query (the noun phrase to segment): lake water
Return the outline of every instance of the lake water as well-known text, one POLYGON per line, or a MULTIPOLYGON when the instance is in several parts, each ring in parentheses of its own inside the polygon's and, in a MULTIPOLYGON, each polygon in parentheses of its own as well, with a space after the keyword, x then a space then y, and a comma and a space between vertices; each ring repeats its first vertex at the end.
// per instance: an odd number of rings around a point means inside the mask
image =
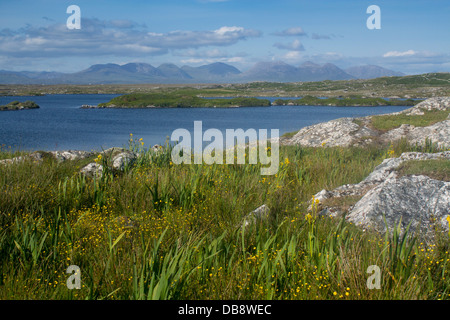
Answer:
MULTIPOLYGON (((100 150, 115 146, 126 146, 131 132, 136 139, 142 138, 146 146, 165 143, 175 129, 183 128, 193 132, 194 121, 201 120, 203 124, 203 131, 213 127, 221 130, 225 137, 225 129, 279 129, 280 135, 301 129, 306 126, 343 117, 358 117, 400 111, 410 107, 391 106, 387 107, 339 107, 317 106, 284 106, 233 108, 172 108, 150 109, 80 109, 83 104, 94 105, 108 101, 117 95, 96 95, 56 95, 21 97, 9 96, 0 98, 0 106, 15 100, 23 101, 28 100, 35 101, 41 108, 34 110, 12 111, 0 112, 0 146, 23 150, 100 150)), ((272 101, 277 98, 268 98, 272 101)))

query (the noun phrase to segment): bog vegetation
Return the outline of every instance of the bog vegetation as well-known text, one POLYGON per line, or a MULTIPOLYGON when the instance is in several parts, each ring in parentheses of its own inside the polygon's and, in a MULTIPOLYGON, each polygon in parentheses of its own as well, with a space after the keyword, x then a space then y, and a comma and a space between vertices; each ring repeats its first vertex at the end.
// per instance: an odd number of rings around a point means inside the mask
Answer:
MULTIPOLYGON (((438 151, 430 144, 427 150, 402 142, 389 147, 373 146, 362 148, 306 148, 295 146, 281 147, 279 172, 272 176, 260 176, 260 165, 204 165, 174 165, 171 160, 169 144, 157 153, 145 147, 142 141, 130 139, 129 148, 140 153, 137 163, 121 172, 105 170, 102 177, 90 179, 79 174, 80 167, 95 160, 107 165, 108 159, 99 157, 77 161, 58 162, 50 158, 40 163, 25 161, 0 166, 0 299, 326 299, 448 299, 450 295, 450 263, 448 234, 440 234, 435 243, 425 243, 408 234, 400 235, 394 230, 385 236, 368 231, 364 232, 342 219, 319 215, 312 195, 324 188, 331 189, 343 184, 359 182, 387 157, 400 155, 403 151, 438 151), (242 222, 247 214, 263 204, 270 208, 270 219, 243 227, 242 222), (66 282, 70 275, 65 272, 70 265, 79 265, 81 272, 81 289, 69 290, 66 282), (381 289, 369 289, 367 268, 375 264, 381 269, 381 289), (312 202, 313 211, 307 211, 312 202)), ((11 158, 18 154, 4 148, 0 153, 0 159, 11 158)), ((405 167, 405 173, 424 169, 405 167)))

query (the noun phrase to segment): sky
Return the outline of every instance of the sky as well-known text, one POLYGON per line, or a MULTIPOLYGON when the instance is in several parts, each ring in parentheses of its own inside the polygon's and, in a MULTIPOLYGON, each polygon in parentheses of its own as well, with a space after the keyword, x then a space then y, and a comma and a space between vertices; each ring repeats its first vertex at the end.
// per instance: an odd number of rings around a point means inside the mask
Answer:
POLYGON ((410 74, 430 72, 450 72, 450 0, 372 0, 275 0, 130 0, 126 1, 104 0, 0 0, 0 70, 77 72, 94 64, 107 63, 125 64, 131 62, 145 62, 156 67, 163 63, 196 66, 222 61, 244 71, 258 62, 281 61, 297 66, 307 61, 320 64, 333 63, 342 68, 371 64, 410 74), (80 29, 69 28, 68 23, 73 24, 73 11, 67 12, 70 5, 76 5, 80 10, 80 29), (379 22, 380 29, 367 28, 367 20, 379 22), (374 11, 367 12, 371 5, 377 5, 381 14, 375 18, 374 11))

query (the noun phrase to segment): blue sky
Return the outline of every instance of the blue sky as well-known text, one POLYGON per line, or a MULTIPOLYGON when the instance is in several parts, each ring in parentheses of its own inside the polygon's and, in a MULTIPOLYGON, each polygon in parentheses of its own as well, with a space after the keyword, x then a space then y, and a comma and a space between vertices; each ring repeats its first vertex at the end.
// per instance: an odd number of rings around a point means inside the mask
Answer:
POLYGON ((450 72, 450 0, 375 1, 357 0, 192 0, 130 0, 126 1, 104 0, 20 0, 10 1, 0 0, 0 69, 9 70, 51 71, 74 72, 98 63, 112 63, 145 62, 157 66, 163 63, 197 66, 218 61, 228 63, 244 70, 261 61, 282 61, 294 65, 309 61, 321 64, 329 62, 344 68, 357 65, 373 64, 410 74, 440 71, 450 72), (69 30, 65 24, 69 16, 66 12, 68 5, 78 5, 81 10, 81 30, 69 30), (378 5, 381 10, 381 30, 369 30, 365 23, 370 16, 366 11, 370 5, 378 5))

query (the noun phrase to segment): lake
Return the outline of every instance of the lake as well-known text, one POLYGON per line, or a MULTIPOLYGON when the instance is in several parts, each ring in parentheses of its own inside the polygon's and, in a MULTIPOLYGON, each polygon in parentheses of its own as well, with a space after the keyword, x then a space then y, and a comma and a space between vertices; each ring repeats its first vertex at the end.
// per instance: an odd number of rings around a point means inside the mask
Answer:
MULTIPOLYGON (((99 151, 114 146, 126 146, 131 132, 136 139, 143 138, 146 147, 156 144, 163 144, 175 129, 183 128, 193 132, 194 121, 201 120, 203 124, 203 131, 213 127, 221 130, 225 137, 225 129, 279 129, 280 135, 301 129, 306 126, 343 117, 357 117, 401 111, 410 107, 389 106, 383 107, 341 107, 319 106, 284 106, 233 108, 169 108, 147 109, 81 109, 82 104, 93 105, 108 101, 117 95, 94 94, 87 95, 12 96, 0 97, 0 106, 15 100, 23 101, 28 100, 35 101, 41 109, 0 112, 0 146, 17 150, 95 150, 99 151)), ((272 101, 278 98, 265 98, 272 101)))

